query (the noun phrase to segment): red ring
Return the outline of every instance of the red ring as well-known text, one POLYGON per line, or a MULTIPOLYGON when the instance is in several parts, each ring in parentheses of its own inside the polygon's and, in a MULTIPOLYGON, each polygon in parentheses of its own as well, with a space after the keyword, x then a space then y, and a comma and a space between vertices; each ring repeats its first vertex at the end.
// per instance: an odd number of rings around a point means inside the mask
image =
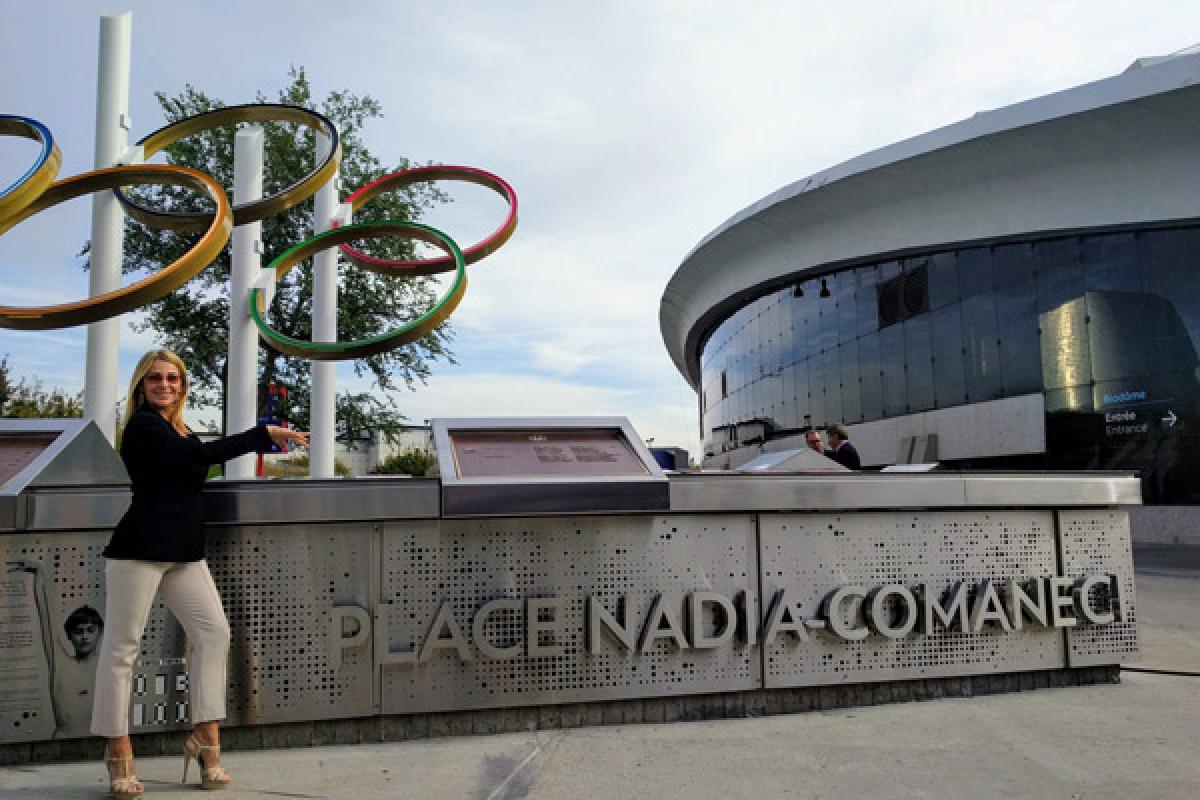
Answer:
MULTIPOLYGON (((384 191, 422 182, 441 180, 454 180, 470 182, 492 189, 505 198, 509 205, 508 215, 498 229, 477 244, 463 250, 466 263, 472 264, 496 251, 511 237, 517 224, 518 201, 515 192, 509 184, 498 176, 486 171, 470 167, 442 165, 430 165, 397 172, 382 177, 362 187, 346 198, 345 202, 354 211, 384 191)), ((387 275, 400 270, 412 275, 431 275, 455 269, 454 260, 448 256, 439 256, 426 259, 400 260, 387 259, 369 255, 343 243, 340 248, 347 259, 362 268, 387 275)))

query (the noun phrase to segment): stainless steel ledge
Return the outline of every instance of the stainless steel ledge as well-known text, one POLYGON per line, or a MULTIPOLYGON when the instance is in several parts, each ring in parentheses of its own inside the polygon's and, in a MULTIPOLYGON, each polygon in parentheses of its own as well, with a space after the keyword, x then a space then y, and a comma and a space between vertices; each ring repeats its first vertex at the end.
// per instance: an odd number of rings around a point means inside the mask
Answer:
POLYGON ((94 530, 112 530, 129 507, 131 491, 128 485, 110 486, 64 487, 28 490, 24 495, 25 507, 24 519, 18 519, 16 527, 26 530, 42 531, 65 530, 75 531, 94 530))
POLYGON ((210 484, 204 493, 208 522, 212 524, 264 524, 294 522, 333 522, 405 519, 434 519, 439 516, 440 484, 434 479, 373 478, 349 480, 222 481, 210 484))
POLYGON ((1141 485, 1136 475, 1123 473, 900 474, 865 473, 817 475, 805 474, 751 475, 711 474, 679 474, 670 476, 670 508, 671 512, 732 511, 822 511, 905 508, 1021 507, 1085 507, 1141 504, 1141 485))

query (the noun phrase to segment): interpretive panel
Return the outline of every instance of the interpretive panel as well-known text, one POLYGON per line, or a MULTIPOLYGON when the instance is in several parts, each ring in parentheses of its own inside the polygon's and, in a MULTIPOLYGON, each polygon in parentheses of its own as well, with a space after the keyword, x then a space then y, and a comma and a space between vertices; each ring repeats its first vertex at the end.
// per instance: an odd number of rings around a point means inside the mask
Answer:
POLYGON ((459 478, 488 477, 642 476, 648 476, 649 472, 635 454, 619 430, 595 431, 577 430, 555 431, 451 431, 449 435, 459 478))
POLYGON ((1005 605, 1012 580, 1024 585, 1058 575, 1053 512, 1000 511, 836 514, 773 514, 760 516, 762 579, 764 683, 767 688, 836 684, 1058 668, 1064 665, 1063 634, 1055 626, 1030 624, 1025 618, 1015 631, 1005 605), (924 594, 942 610, 926 631, 924 594))
POLYGON ((10 434, 0 436, 0 487, 5 484, 31 463, 54 442, 59 434, 10 434))
POLYGON ((50 739, 55 734, 56 725, 50 685, 51 659, 45 626, 44 590, 37 571, 13 563, 0 574, 0 728, 6 741, 50 739))
POLYGON ((384 528, 382 599, 376 618, 376 659, 382 670, 382 711, 388 714, 745 690, 759 687, 758 653, 736 639, 744 602, 756 589, 755 524, 752 515, 524 518, 389 524, 384 528))

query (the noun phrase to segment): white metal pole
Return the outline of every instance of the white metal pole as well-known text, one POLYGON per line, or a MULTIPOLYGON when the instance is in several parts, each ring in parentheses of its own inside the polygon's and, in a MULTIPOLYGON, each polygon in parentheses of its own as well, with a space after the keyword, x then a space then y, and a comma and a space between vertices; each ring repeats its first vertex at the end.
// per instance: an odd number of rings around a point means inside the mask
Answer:
MULTIPOLYGON (((101 17, 99 44, 94 164, 97 169, 111 167, 126 150, 127 144, 131 40, 131 11, 101 17)), ((120 317, 89 324, 87 332, 84 402, 86 417, 93 419, 110 442, 115 441, 118 355, 120 330, 120 317)), ((123 255, 124 216, 112 192, 104 191, 93 194, 89 283, 89 294, 93 296, 119 288, 123 255)))
MULTIPOLYGON (((259 280, 261 271, 261 222, 257 221, 235 227, 232 235, 229 322, 229 344, 226 395, 226 435, 253 427, 257 420, 257 383, 258 335, 248 310, 249 293, 259 280)), ((233 202, 243 204, 261 198, 263 183, 263 130, 256 125, 238 131, 235 137, 233 202)), ((225 474, 228 479, 249 479, 255 477, 256 455, 242 456, 227 463, 225 474)))
MULTIPOLYGON (((311 433, 310 446, 310 478, 334 478, 336 363, 324 361, 314 361, 312 365, 312 384, 310 408, 311 433)), ((314 256, 312 320, 314 342, 334 342, 337 336, 336 296, 337 292, 337 248, 329 248, 314 256)), ((314 221, 315 234, 329 229, 338 205, 337 176, 336 171, 327 184, 318 191, 315 198, 314 221)), ((317 159, 318 163, 324 160, 331 146, 329 138, 319 133, 317 159)))

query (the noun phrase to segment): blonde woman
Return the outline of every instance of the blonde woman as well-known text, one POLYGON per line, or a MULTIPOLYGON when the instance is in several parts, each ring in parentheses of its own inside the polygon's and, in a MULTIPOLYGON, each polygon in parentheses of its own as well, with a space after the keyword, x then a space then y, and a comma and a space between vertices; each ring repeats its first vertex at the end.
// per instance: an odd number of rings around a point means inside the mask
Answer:
POLYGON ((159 593, 186 633, 189 645, 190 710, 194 731, 184 746, 184 780, 191 759, 197 760, 204 789, 227 788, 231 777, 219 765, 218 721, 225 716, 226 667, 231 635, 221 602, 206 563, 201 491, 210 465, 277 444, 307 444, 309 434, 265 425, 204 444, 182 421, 188 390, 187 370, 179 357, 169 350, 153 350, 142 357, 134 370, 127 398, 120 453, 132 481, 133 499, 129 509, 119 522, 106 550, 106 622, 100 647, 91 724, 91 733, 108 738, 105 755, 112 797, 125 800, 138 797, 145 791, 134 772, 128 726, 133 664, 140 650, 140 641, 154 597, 159 593))

